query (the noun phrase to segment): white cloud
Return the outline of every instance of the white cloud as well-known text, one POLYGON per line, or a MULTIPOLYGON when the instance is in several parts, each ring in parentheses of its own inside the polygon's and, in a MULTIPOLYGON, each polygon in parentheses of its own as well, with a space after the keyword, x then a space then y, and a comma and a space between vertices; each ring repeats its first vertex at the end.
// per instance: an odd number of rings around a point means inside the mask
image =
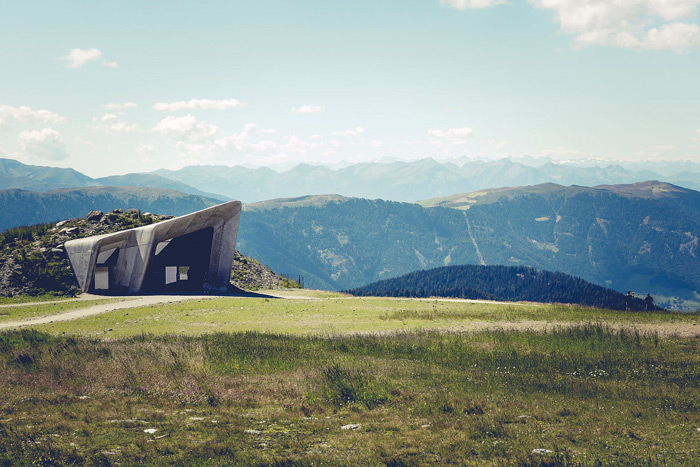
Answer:
POLYGON ((154 104, 153 109, 157 110, 174 111, 189 109, 190 110, 223 110, 236 107, 242 107, 244 104, 235 99, 212 100, 208 99, 192 99, 188 101, 181 101, 166 103, 163 102, 154 104))
POLYGON ((652 146, 652 149, 656 151, 665 152, 675 151, 679 148, 678 147, 674 145, 654 145, 656 146, 652 146))
POLYGON ((118 63, 113 61, 109 62, 110 61, 103 61, 103 65, 109 68, 115 69, 119 67, 118 63))
POLYGON ((126 102, 124 103, 109 103, 104 106, 105 109, 110 110, 124 110, 136 108, 139 106, 135 103, 130 102, 126 102))
POLYGON ((39 159, 50 160, 60 160, 68 158, 70 155, 67 151, 63 137, 59 132, 50 128, 45 128, 41 130, 29 131, 22 131, 18 136, 18 140, 21 150, 25 155, 39 159))
POLYGON ((453 8, 458 10, 477 9, 481 9, 503 4, 508 4, 509 2, 505 0, 441 0, 440 2, 441 6, 453 8))
POLYGON ((690 138, 692 142, 700 143, 700 129, 697 129, 695 133, 695 135, 690 138))
POLYGON ((536 7, 551 10, 556 13, 556 19, 565 33, 574 35, 576 45, 606 45, 627 48, 634 48, 683 52, 700 46, 700 26, 694 22, 680 22, 694 19, 697 15, 697 10, 700 0, 528 0, 536 7))
POLYGON ((362 127, 359 127, 359 126, 354 129, 348 129, 343 131, 339 131, 333 132, 334 135, 348 137, 356 137, 363 133, 366 130, 362 127))
POLYGON ((451 128, 446 131, 430 129, 428 131, 428 136, 433 143, 439 145, 458 145, 465 144, 471 137, 473 133, 473 129, 466 127, 461 128, 451 128))
POLYGON ((156 147, 152 144, 140 143, 136 148, 136 152, 137 152, 141 154, 147 154, 152 155, 156 153, 157 151, 156 147))
POLYGON ((216 138, 221 132, 219 127, 201 120, 199 121, 193 116, 189 114, 182 117, 169 116, 160 121, 153 129, 153 131, 176 138, 193 142, 209 140, 216 138))
POLYGON ((315 105, 305 105, 298 107, 294 107, 290 109, 291 112, 305 114, 316 114, 321 113, 325 110, 325 106, 315 105))
POLYGON ((384 146, 384 142, 380 140, 376 139, 374 139, 369 143, 370 145, 371 146, 377 148, 383 147, 384 146))
POLYGON ((91 120, 95 123, 94 128, 111 133, 126 133, 135 131, 138 125, 134 123, 130 123, 120 120, 118 116, 113 114, 106 114, 99 118, 95 117, 91 120))
POLYGON ((34 110, 27 106, 14 107, 5 105, 0 105, 0 128, 7 127, 15 122, 28 123, 59 123, 64 121, 65 117, 46 110, 34 110))
POLYGON ((575 149, 571 149, 564 146, 556 146, 554 147, 549 147, 541 151, 540 155, 551 158, 559 160, 570 160, 583 159, 592 157, 596 157, 595 154, 588 153, 575 149))

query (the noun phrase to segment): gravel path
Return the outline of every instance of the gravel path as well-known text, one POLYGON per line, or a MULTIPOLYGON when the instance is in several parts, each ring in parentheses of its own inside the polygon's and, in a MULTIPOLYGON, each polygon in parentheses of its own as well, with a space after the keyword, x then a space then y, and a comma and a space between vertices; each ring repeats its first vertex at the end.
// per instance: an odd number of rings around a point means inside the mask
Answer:
MULTIPOLYGON (((95 305, 63 313, 35 318, 8 322, 0 323, 0 330, 10 329, 55 322, 73 320, 117 310, 167 303, 171 303, 196 299, 205 299, 214 298, 214 296, 208 295, 197 296, 191 295, 178 296, 172 295, 154 295, 150 296, 143 296, 135 298, 128 298, 121 302, 95 305)), ((24 306, 50 303, 52 302, 38 302, 34 303, 26 303, 11 306, 24 306)), ((97 298, 94 296, 87 298, 97 298)), ((61 303, 68 301, 64 300, 61 303)))

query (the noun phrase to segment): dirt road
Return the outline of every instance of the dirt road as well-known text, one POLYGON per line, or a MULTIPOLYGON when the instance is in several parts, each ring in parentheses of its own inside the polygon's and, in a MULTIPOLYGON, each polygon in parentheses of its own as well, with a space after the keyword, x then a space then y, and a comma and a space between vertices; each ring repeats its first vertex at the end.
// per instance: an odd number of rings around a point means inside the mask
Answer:
MULTIPOLYGON (((73 320, 96 315, 116 310, 167 303, 171 303, 196 299, 204 299, 215 298, 210 295, 195 296, 191 295, 180 296, 162 295, 152 295, 150 296, 142 296, 134 298, 128 298, 123 301, 115 303, 99 304, 63 313, 23 320, 0 323, 0 330, 10 329, 55 322, 66 321, 73 320)), ((23 306, 52 303, 53 302, 38 302, 13 305, 9 306, 23 306)), ((70 300, 77 301, 97 297, 93 296, 80 299, 70 300)))

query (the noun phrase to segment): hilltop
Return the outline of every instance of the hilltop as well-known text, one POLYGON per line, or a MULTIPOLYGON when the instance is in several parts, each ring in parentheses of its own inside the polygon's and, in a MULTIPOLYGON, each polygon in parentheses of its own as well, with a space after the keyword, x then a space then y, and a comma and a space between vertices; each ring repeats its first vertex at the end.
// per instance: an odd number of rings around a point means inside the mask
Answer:
MULTIPOLYGON (((143 213, 135 208, 125 212, 119 208, 105 214, 100 211, 91 211, 86 217, 70 219, 57 222, 10 229, 0 233, 0 296, 52 294, 57 295, 74 295, 80 291, 63 246, 68 240, 117 231, 156 223, 175 216, 143 213)), ((259 262, 236 251, 232 271, 232 284, 242 289, 252 290, 264 288, 294 287, 298 286, 293 280, 276 274, 259 262)))
MULTIPOLYGON (((609 309, 624 309, 624 295, 619 292, 593 284, 585 280, 562 273, 543 271, 521 266, 495 266, 464 265, 460 266, 449 266, 414 272, 395 278, 380 281, 347 291, 354 296, 367 296, 414 297, 424 298, 433 297, 445 297, 507 301, 521 301, 574 304, 609 309)), ((634 310, 645 310, 645 304, 642 299, 636 298, 634 310)))

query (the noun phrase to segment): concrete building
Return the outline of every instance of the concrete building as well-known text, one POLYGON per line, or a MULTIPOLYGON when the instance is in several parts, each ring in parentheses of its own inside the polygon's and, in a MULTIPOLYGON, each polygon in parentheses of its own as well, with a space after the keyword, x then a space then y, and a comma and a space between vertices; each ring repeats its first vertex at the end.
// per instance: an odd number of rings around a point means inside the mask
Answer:
POLYGON ((229 287, 241 209, 240 201, 232 201, 186 215, 145 226, 112 233, 68 241, 64 244, 72 267, 82 291, 88 292, 121 294, 197 292, 208 291, 223 292, 229 287))

